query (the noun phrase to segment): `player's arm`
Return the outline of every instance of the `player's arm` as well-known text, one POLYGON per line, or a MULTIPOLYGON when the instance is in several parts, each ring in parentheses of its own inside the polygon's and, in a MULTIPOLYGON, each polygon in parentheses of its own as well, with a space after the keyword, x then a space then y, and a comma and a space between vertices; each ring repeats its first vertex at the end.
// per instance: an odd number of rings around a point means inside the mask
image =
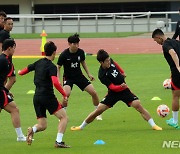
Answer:
POLYGON ((18 71, 19 76, 20 75, 24 75, 28 73, 29 73, 29 71, 28 67, 27 67, 23 69, 18 71))
POLYGON ((7 82, 5 84, 5 88, 9 90, 10 90, 16 81, 16 76, 9 76, 7 82))
POLYGON ((65 98, 67 98, 67 96, 61 85, 59 80, 57 76, 51 76, 51 79, 54 86, 63 96, 65 98))
POLYGON ((108 87, 109 89, 115 92, 119 92, 125 90, 127 88, 128 88, 126 84, 124 83, 123 83, 120 85, 114 85, 112 82, 108 87))
POLYGON ((169 53, 171 56, 179 72, 180 72, 179 59, 176 53, 172 48, 171 50, 170 48, 169 53))
POLYGON ((61 66, 59 65, 57 65, 57 76, 60 80, 60 72, 61 66))
POLYGON ((95 78, 90 74, 86 63, 85 60, 81 62, 82 65, 84 69, 91 81, 95 80, 95 78))
POLYGON ((2 43, 0 43, 0 53, 2 53, 2 43))
POLYGON ((117 62, 113 61, 113 62, 116 67, 120 72, 123 76, 126 76, 124 71, 117 62))
POLYGON ((175 33, 174 34, 172 38, 172 39, 176 39, 178 37, 178 33, 179 25, 180 22, 177 22, 176 27, 175 33))

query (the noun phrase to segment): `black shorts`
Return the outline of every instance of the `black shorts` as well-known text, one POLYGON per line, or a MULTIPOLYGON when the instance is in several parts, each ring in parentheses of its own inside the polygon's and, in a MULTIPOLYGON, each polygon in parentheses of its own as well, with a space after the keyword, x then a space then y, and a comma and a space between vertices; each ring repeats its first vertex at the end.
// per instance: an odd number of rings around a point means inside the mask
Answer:
POLYGON ((171 71, 171 83, 172 87, 171 85, 172 89, 173 90, 180 90, 180 74, 178 70, 176 69, 175 69, 171 71))
POLYGON ((108 93, 103 99, 100 103, 107 105, 109 107, 113 107, 117 102, 121 100, 122 101, 125 103, 126 103, 126 104, 129 108, 130 106, 132 102, 132 101, 137 100, 138 100, 138 97, 132 93, 129 89, 126 89, 120 92, 115 92, 109 91, 108 93))
POLYGON ((73 84, 77 85, 83 92, 85 88, 90 84, 92 83, 83 75, 82 75, 80 76, 75 79, 68 79, 64 78, 63 81, 63 87, 64 85, 68 85, 72 88, 71 89, 73 88, 73 84))
POLYGON ((9 103, 13 101, 13 99, 8 93, 8 91, 4 90, 0 90, 0 109, 2 109, 9 103))
POLYGON ((47 109, 48 111, 51 115, 54 114, 54 113, 62 108, 62 106, 58 101, 56 97, 52 95, 53 96, 46 96, 34 95, 33 101, 34 105, 34 107, 36 114, 37 118, 44 118, 44 117, 46 118, 47 117, 46 112, 47 109))

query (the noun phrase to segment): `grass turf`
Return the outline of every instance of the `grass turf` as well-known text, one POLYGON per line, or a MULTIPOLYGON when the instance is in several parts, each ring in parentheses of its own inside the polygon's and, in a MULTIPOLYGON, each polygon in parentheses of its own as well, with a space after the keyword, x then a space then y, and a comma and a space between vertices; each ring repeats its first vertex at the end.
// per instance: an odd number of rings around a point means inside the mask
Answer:
MULTIPOLYGON (((141 32, 121 32, 117 33, 111 32, 104 32, 100 33, 100 32, 98 33, 80 33, 80 37, 83 38, 112 38, 123 37, 134 36, 139 35, 144 33, 141 32)), ((13 34, 12 32, 11 36, 12 38, 17 39, 32 39, 41 38, 40 34, 37 33, 33 34, 27 33, 29 34, 13 34)), ((71 35, 75 33, 47 33, 49 39, 50 38, 67 38, 71 35)))
MULTIPOLYGON (((120 64, 120 65, 125 71, 127 76, 126 81, 131 90, 140 98, 142 104, 150 113, 157 124, 163 127, 163 131, 153 131, 147 122, 143 120, 141 116, 133 109, 128 107, 120 101, 112 108, 103 113, 103 121, 95 121, 89 125, 82 131, 70 132, 70 127, 74 125, 79 125, 90 112, 94 110, 90 96, 85 92, 81 92, 75 85, 74 87, 69 102, 67 112, 69 119, 67 130, 63 138, 66 143, 73 147, 69 149, 57 149, 53 148, 56 137, 58 120, 54 116, 50 116, 48 112, 48 127, 46 131, 35 134, 34 138, 35 140, 31 146, 29 146, 25 143, 20 143, 16 142, 16 135, 10 119, 10 115, 2 109, 0 121, 1 128, 0 134, 1 138, 0 143, 0 149, 1 153, 12 154, 12 153, 25 154, 36 153, 40 154, 61 153, 75 154, 79 153, 86 154, 110 154, 108 153, 117 154, 122 153, 126 154, 133 153, 143 154, 162 153, 167 154, 174 153, 179 153, 179 149, 173 148, 162 148, 163 141, 179 141, 179 132, 171 127, 166 125, 165 120, 171 117, 171 115, 165 118, 161 118, 157 115, 156 110, 157 106, 161 104, 167 104, 171 109, 171 91, 163 89, 162 84, 165 78, 169 78, 170 74, 166 63, 162 55, 158 54, 136 54, 132 55, 112 55, 111 57, 120 64), (94 142, 100 139, 107 143, 104 145, 94 145, 94 142), (150 100, 155 96, 159 96, 162 100, 160 101, 154 101, 150 100)), ((27 127, 36 124, 36 118, 33 107, 32 102, 33 95, 27 95, 26 93, 30 90, 34 90, 33 79, 33 73, 30 73, 22 77, 17 76, 17 81, 11 90, 15 96, 15 101, 20 109, 21 121, 23 131, 26 135, 27 127)), ((97 77, 99 65, 94 56, 87 56, 86 60, 90 71, 96 79, 93 84, 99 96, 100 100, 104 97, 107 91, 106 87, 101 84, 97 77)), ((16 71, 35 61, 37 59, 12 59, 15 65, 16 71)), ((57 97, 61 100, 61 96, 56 90, 55 92, 57 97)), ((57 59, 53 62, 56 63, 57 59)))

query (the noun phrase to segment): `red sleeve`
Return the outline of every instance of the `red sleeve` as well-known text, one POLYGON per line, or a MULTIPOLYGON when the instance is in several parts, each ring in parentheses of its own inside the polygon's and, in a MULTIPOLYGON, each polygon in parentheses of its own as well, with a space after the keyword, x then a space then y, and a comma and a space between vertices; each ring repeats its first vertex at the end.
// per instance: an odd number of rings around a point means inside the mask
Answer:
POLYGON ((24 75, 28 73, 29 73, 29 71, 27 67, 19 71, 18 72, 19 75, 24 75))
POLYGON ((125 73, 123 69, 118 65, 119 64, 114 61, 114 64, 123 75, 125 73))
POLYGON ((115 85, 112 83, 111 83, 108 88, 113 91, 115 92, 119 92, 124 90, 127 89, 120 86, 122 85, 115 85))
POLYGON ((59 79, 58 80, 57 76, 51 76, 52 82, 56 89, 65 97, 67 97, 67 96, 65 92, 60 84, 59 79))

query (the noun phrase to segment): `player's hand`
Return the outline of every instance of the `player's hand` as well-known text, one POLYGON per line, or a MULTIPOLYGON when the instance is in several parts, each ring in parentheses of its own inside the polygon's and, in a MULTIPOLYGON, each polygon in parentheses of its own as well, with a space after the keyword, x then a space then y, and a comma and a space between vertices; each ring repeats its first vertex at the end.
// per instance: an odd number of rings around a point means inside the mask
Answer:
POLYGON ((90 78, 90 81, 94 81, 95 79, 91 74, 87 76, 90 78))
POLYGON ((18 70, 18 75, 21 75, 21 70, 18 70))
POLYGON ((67 95, 66 97, 63 97, 62 104, 63 107, 67 107, 68 99, 67 95))
POLYGON ((125 89, 129 87, 124 83, 123 84, 122 82, 121 87, 125 89))

